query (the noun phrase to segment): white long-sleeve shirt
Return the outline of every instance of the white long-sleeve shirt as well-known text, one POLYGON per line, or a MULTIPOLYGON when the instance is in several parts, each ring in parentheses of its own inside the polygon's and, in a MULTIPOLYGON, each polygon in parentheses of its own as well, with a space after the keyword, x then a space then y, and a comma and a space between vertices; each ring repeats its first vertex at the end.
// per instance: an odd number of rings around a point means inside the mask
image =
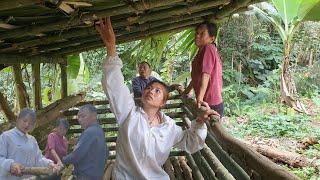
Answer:
POLYGON ((49 165, 52 161, 44 157, 41 152, 37 143, 36 139, 32 136, 28 134, 25 134, 16 128, 11 129, 11 130, 4 132, 0 135, 0 180, 17 180, 29 177, 31 176, 24 176, 20 177, 14 176, 10 174, 10 167, 13 162, 21 164, 26 167, 45 167, 49 165))
POLYGON ((148 116, 141 107, 136 107, 133 98, 130 94, 129 90, 124 83, 124 78, 121 72, 122 62, 118 56, 113 57, 107 57, 104 63, 103 68, 104 73, 102 83, 105 92, 109 98, 111 109, 115 116, 119 125, 119 127, 116 150, 116 160, 113 173, 113 178, 116 179, 126 180, 137 179, 141 180, 144 179, 169 179, 169 177, 162 168, 162 166, 169 156, 170 151, 173 146, 190 153, 193 153, 203 148, 204 143, 207 133, 207 128, 205 124, 201 124, 193 121, 189 130, 182 130, 182 128, 176 125, 174 120, 162 113, 161 112, 161 117, 164 122, 151 128, 148 123, 148 116))

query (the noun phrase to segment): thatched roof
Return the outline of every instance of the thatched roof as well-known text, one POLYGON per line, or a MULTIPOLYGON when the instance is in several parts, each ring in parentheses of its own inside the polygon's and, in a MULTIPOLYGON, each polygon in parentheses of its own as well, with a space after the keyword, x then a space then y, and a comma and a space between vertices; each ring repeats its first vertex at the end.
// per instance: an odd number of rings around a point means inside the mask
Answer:
MULTIPOLYGON (((117 36, 118 43, 131 41, 166 32, 179 31, 195 25, 205 20, 209 20, 214 22, 222 20, 239 11, 243 11, 250 4, 258 2, 260 0, 139 0, 141 1, 133 0, 0 0, 0 62, 7 62, 17 58, 30 56, 32 58, 26 58, 25 62, 30 62, 36 57, 49 57, 69 54, 97 48, 103 46, 93 26, 94 22, 100 17, 110 16, 117 36)), ((42 62, 51 61, 45 58, 42 62)))

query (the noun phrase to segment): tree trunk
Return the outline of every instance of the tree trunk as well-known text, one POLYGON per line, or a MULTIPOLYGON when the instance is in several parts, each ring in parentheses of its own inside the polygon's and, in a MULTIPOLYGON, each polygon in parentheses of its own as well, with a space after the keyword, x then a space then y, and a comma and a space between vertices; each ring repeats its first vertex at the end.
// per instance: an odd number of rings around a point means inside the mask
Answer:
POLYGON ((28 94, 27 93, 26 88, 23 82, 22 74, 21 69, 21 65, 19 64, 13 66, 13 70, 15 79, 16 91, 19 103, 19 106, 20 110, 26 107, 29 107, 30 103, 28 94))
POLYGON ((284 57, 281 72, 280 84, 281 98, 281 102, 284 102, 285 104, 299 112, 303 112, 307 113, 307 112, 303 105, 298 98, 296 87, 294 80, 294 74, 291 68, 290 67, 290 61, 289 57, 290 53, 290 44, 287 40, 285 43, 284 52, 284 57))
POLYGON ((84 94, 83 93, 79 93, 79 94, 69 96, 63 99, 57 100, 57 101, 42 109, 38 111, 37 110, 37 115, 36 128, 40 127, 49 123, 54 120, 63 115, 63 112, 67 110, 71 107, 80 102, 84 98, 84 94))
POLYGON ((10 122, 14 122, 16 118, 15 114, 13 112, 10 107, 6 97, 0 92, 0 108, 1 108, 0 110, 2 110, 6 117, 9 123, 10 122))

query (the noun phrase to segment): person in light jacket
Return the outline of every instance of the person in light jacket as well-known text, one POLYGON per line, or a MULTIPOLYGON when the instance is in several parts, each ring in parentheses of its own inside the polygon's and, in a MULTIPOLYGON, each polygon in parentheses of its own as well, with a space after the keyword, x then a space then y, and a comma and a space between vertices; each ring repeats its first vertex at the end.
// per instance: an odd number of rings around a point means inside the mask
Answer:
POLYGON ((116 150, 116 160, 112 175, 113 179, 129 180, 132 179, 155 179, 168 180, 170 176, 161 168, 169 156, 172 147, 176 147, 189 153, 193 153, 203 148, 207 132, 207 128, 204 122, 210 114, 214 113, 206 103, 207 111, 199 116, 196 120, 192 121, 190 129, 184 130, 175 124, 173 119, 161 112, 161 109, 165 104, 168 98, 168 90, 166 84, 157 80, 150 82, 143 91, 141 99, 143 106, 136 106, 127 86, 124 83, 124 78, 121 71, 122 63, 116 52, 115 37, 111 23, 110 18, 108 18, 104 21, 100 20, 100 25, 96 27, 107 49, 107 56, 103 64, 103 77, 102 82, 103 88, 110 102, 110 107, 116 118, 119 127, 116 150))

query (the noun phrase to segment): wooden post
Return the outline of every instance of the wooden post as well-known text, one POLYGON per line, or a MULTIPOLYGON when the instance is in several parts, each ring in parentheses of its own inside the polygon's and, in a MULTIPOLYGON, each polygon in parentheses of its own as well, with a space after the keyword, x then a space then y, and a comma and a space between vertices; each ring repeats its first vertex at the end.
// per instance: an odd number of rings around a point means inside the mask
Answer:
POLYGON ((40 63, 35 63, 37 64, 32 64, 32 83, 33 87, 34 103, 34 107, 37 111, 38 110, 42 108, 41 89, 41 85, 40 70, 40 63))
POLYGON ((28 95, 26 91, 26 88, 23 82, 21 69, 21 65, 19 64, 13 66, 13 69, 15 80, 16 91, 19 103, 19 108, 22 109, 26 107, 28 107, 29 103, 29 99, 28 95))
POLYGON ((66 64, 67 66, 67 61, 63 62, 65 63, 60 63, 61 75, 61 97, 62 99, 68 96, 67 79, 67 69, 66 64))

